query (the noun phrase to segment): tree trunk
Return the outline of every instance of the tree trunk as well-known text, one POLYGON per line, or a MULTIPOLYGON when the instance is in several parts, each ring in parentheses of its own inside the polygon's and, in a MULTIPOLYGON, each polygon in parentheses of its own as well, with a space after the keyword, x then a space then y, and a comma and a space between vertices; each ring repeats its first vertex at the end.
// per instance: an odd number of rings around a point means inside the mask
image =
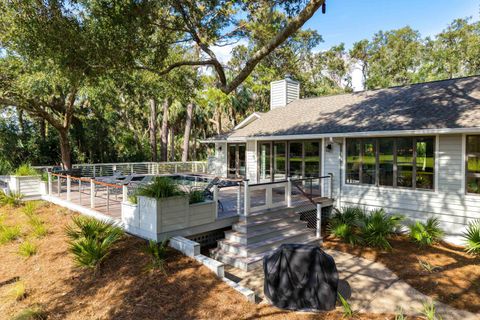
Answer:
POLYGON ((25 133, 25 128, 24 119, 23 114, 24 116, 24 110, 17 108, 17 114, 19 127, 20 133, 23 136, 25 133))
POLYGON ((156 102, 153 98, 149 100, 150 104, 150 116, 149 127, 150 141, 151 155, 151 159, 154 163, 158 160, 157 147, 157 142, 156 138, 157 132, 157 109, 156 102))
POLYGON ((187 105, 187 120, 186 118, 184 137, 183 145, 182 162, 184 162, 188 161, 189 145, 190 136, 192 124, 192 119, 195 105, 192 102, 187 105))
POLYGON ((174 128, 173 126, 169 129, 170 139, 170 161, 175 161, 175 144, 174 139, 175 137, 174 128))
POLYGON ((43 118, 39 118, 39 122, 40 130, 41 141, 44 142, 46 141, 46 122, 43 118))
POLYGON ((217 129, 217 134, 221 134, 222 132, 222 125, 221 121, 222 116, 220 108, 220 106, 217 106, 216 115, 216 120, 215 118, 217 129))
POLYGON ((169 99, 167 98, 166 98, 163 103, 162 110, 163 108, 162 118, 161 139, 161 161, 167 161, 168 159, 168 110, 170 103, 169 99))
POLYGON ((68 137, 68 129, 64 129, 66 130, 59 130, 60 145, 62 162, 64 169, 69 170, 71 169, 71 156, 70 151, 71 153, 70 145, 68 137))

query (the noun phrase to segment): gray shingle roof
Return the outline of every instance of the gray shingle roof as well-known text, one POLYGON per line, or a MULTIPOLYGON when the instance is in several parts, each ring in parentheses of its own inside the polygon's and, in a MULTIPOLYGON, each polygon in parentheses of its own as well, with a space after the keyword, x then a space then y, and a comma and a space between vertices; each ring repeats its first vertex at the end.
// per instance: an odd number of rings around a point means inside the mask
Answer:
POLYGON ((480 128, 480 76, 469 77, 424 83, 398 87, 353 93, 297 100, 282 108, 275 109, 263 114, 261 118, 241 129, 229 133, 221 137, 237 138, 244 137, 341 133, 379 131, 431 129, 454 128, 480 128))

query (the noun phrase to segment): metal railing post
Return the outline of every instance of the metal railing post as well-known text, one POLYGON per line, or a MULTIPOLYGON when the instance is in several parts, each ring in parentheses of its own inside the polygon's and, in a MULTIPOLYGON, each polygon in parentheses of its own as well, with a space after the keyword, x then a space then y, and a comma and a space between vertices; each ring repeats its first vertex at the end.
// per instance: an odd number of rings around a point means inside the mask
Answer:
POLYGON ((218 186, 216 183, 213 187, 213 200, 215 204, 215 218, 218 219, 218 205, 219 191, 218 186))
POLYGON ((50 172, 48 172, 48 195, 52 195, 52 173, 50 172))
POLYGON ((131 167, 131 174, 133 174, 134 170, 134 166, 132 162, 131 167))
POLYGON ((67 175, 67 201, 71 201, 71 176, 69 175, 67 175))
POLYGON ((128 198, 128 187, 127 185, 123 185, 122 188, 122 202, 127 202, 128 198))
POLYGON ((333 173, 328 173, 329 177, 330 175, 329 188, 329 198, 331 199, 333 195, 333 173))
POLYGON ((292 184, 291 177, 288 177, 287 180, 287 190, 286 194, 287 200, 286 198, 287 206, 288 207, 292 207, 292 184))
POLYGON ((106 188, 107 194, 107 213, 109 213, 109 202, 110 198, 109 187, 107 184, 106 188))
POLYGON ((94 179, 90 179, 90 206, 93 210, 95 207, 95 186, 94 179))
POLYGON ((321 215, 322 207, 321 203, 317 203, 316 208, 316 238, 319 239, 321 238, 321 215))
POLYGON ((245 217, 248 216, 249 211, 250 207, 250 194, 248 182, 248 179, 245 179, 244 182, 244 215, 245 217))

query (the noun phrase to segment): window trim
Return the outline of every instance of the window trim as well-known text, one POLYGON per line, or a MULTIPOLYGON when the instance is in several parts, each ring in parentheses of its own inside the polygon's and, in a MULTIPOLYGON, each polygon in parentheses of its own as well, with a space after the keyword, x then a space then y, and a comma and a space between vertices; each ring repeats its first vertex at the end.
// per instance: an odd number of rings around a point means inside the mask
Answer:
POLYGON ((476 196, 476 197, 480 196, 480 193, 478 193, 468 192, 468 179, 469 177, 480 178, 480 173, 469 173, 468 166, 468 161, 469 157, 473 157, 478 156, 480 157, 480 153, 474 153, 468 152, 468 138, 474 136, 479 138, 480 140, 480 134, 466 134, 462 136, 464 140, 462 151, 463 155, 464 162, 463 160, 464 180, 463 186, 464 188, 464 194, 467 195, 472 196, 476 196))
MULTIPOLYGON (((345 165, 344 163, 345 171, 345 176, 343 180, 344 185, 353 186, 361 186, 382 188, 408 190, 431 192, 436 192, 438 187, 437 183, 438 171, 437 165, 438 159, 438 135, 426 135, 424 136, 402 136, 362 137, 345 138, 345 165), (429 189, 417 187, 416 179, 417 173, 417 138, 429 138, 433 139, 433 156, 434 160, 433 167, 433 175, 432 188, 429 189), (397 153, 397 140, 400 138, 410 138, 413 140, 412 165, 412 187, 408 187, 398 186, 397 181, 398 174, 397 153), (379 185, 379 139, 383 138, 393 138, 393 186, 379 185), (363 141, 366 139, 375 139, 375 144, 376 148, 375 153, 376 167, 375 165, 376 174, 375 172, 376 179, 374 184, 363 183, 362 180, 363 154, 364 154, 363 141), (347 182, 348 154, 348 149, 347 145, 349 140, 354 140, 359 141, 360 149, 359 182, 357 183, 347 182)), ((466 178, 465 180, 465 191, 466 189, 466 178)), ((465 159, 467 161, 466 156, 465 159)))

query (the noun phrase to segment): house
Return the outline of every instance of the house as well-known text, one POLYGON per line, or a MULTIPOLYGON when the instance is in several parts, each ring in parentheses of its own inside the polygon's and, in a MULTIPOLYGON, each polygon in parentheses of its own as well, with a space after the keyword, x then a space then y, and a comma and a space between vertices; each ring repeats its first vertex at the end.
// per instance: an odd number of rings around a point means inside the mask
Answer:
POLYGON ((385 208, 387 212, 402 214, 409 219, 424 220, 430 216, 438 217, 447 235, 446 240, 459 244, 466 224, 473 219, 480 218, 480 75, 462 78, 415 84, 390 88, 313 98, 300 99, 300 83, 288 77, 282 80, 271 83, 270 111, 250 115, 230 132, 212 138, 207 142, 215 144, 214 171, 217 176, 247 179, 249 185, 268 182, 284 181, 289 177, 306 177, 332 175, 332 195, 336 207, 358 205, 368 208, 385 208))

